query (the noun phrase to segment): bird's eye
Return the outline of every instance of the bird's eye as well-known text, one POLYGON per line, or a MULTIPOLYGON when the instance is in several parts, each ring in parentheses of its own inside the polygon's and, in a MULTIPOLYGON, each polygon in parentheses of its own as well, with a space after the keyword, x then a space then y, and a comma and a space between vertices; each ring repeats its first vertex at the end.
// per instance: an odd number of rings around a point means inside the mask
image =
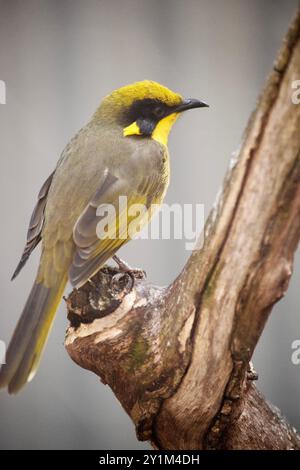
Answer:
POLYGON ((164 109, 160 106, 156 106, 153 110, 153 114, 154 114, 156 118, 161 119, 164 115, 164 109))

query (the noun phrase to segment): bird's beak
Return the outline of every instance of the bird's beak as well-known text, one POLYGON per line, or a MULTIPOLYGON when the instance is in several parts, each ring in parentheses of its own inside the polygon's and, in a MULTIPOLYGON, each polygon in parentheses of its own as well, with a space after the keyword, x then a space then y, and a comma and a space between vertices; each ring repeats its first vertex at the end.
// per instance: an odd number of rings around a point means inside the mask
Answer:
POLYGON ((189 109, 204 107, 209 107, 209 105, 203 102, 198 100, 199 99, 195 99, 189 98, 191 99, 184 99, 180 105, 176 106, 175 111, 179 113, 185 111, 189 109))

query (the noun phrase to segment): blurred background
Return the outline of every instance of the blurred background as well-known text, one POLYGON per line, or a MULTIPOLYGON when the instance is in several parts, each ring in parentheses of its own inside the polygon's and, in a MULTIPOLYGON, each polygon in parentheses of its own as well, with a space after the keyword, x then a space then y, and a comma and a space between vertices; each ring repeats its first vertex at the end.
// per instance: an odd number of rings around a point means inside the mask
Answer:
MULTIPOLYGON (((197 97, 209 103, 211 108, 186 114, 178 121, 170 139, 171 165, 171 181, 166 203, 204 203, 207 216, 220 186, 232 152, 238 147, 241 136, 297 4, 297 0, 137 0, 0 0, 0 79, 5 81, 7 89, 6 104, 0 104, 0 138, 1 178, 0 191, 1 219, 0 248, 1 252, 0 285, 1 302, 0 338, 8 343, 34 279, 38 261, 38 248, 18 278, 11 284, 10 279, 23 248, 29 219, 41 185, 53 169, 63 148, 76 131, 87 122, 104 95, 125 84, 146 78, 158 81, 188 97, 197 97)), ((37 376, 18 396, 9 396, 5 391, 0 391, 0 448, 6 449, 148 449, 149 444, 137 442, 133 425, 108 387, 100 383, 97 377, 75 365, 64 350, 63 343, 67 323, 65 306, 62 302, 37 376)), ((291 343, 300 336, 299 295, 300 259, 298 255, 288 294, 274 309, 255 354, 254 365, 259 374, 258 387, 288 418, 293 425, 300 428, 300 367, 291 363, 291 343)), ((182 268, 188 256, 183 240, 138 240, 128 245, 120 254, 133 266, 139 266, 146 270, 151 281, 163 285, 169 283, 182 268)))

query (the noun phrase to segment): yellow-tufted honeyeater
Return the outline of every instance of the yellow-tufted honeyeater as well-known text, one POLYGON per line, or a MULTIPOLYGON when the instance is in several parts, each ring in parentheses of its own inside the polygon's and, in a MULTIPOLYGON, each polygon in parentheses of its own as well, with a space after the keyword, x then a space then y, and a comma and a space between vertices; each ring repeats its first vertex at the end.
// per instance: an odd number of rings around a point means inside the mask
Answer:
POLYGON ((42 240, 42 251, 37 276, 7 351, 6 360, 0 371, 0 387, 8 386, 9 393, 15 393, 34 376, 57 308, 63 294, 67 279, 76 287, 81 286, 99 270, 129 238, 121 236, 126 232, 128 220, 121 211, 116 210, 116 222, 119 236, 115 238, 101 237, 95 232, 98 220, 97 207, 104 204, 117 205, 120 195, 127 196, 127 211, 131 204, 143 204, 150 208, 151 204, 161 204, 169 182, 169 158, 167 144, 169 132, 180 113, 188 109, 208 106, 197 99, 184 99, 180 95, 153 81, 142 81, 121 88, 106 96, 88 124, 77 133, 64 150, 54 171, 42 186, 30 221, 25 249, 13 277, 17 275, 38 243, 42 240))

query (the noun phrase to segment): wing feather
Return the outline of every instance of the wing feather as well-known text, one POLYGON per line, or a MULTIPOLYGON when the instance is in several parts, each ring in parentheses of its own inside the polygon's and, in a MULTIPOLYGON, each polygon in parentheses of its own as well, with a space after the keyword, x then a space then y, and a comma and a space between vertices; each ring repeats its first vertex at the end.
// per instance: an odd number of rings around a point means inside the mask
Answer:
POLYGON ((31 253, 41 240, 41 234, 44 222, 44 213, 47 200, 47 196, 50 188, 54 172, 52 172, 43 185, 38 194, 38 200, 33 211, 29 224, 29 227, 27 233, 27 239, 25 247, 20 260, 14 273, 12 277, 12 281, 16 277, 25 264, 29 257, 31 253))
POLYGON ((161 189, 161 182, 158 175, 146 176, 136 185, 136 189, 128 186, 125 180, 117 177, 106 171, 104 180, 78 219, 74 227, 73 234, 73 238, 75 245, 75 252, 69 272, 69 278, 72 284, 77 287, 82 285, 100 269, 129 238, 128 233, 128 225, 134 217, 128 215, 128 209, 133 204, 143 204, 148 206, 157 196, 161 189), (100 205, 102 209, 101 213, 105 215, 105 208, 111 203, 116 211, 108 211, 112 218, 106 218, 105 221, 112 222, 110 231, 108 230, 101 234, 97 233, 97 226, 104 216, 102 215, 97 215, 97 209, 100 205), (127 206, 123 208, 119 208, 119 196, 127 196, 127 206), (116 233, 116 237, 112 236, 116 233))

